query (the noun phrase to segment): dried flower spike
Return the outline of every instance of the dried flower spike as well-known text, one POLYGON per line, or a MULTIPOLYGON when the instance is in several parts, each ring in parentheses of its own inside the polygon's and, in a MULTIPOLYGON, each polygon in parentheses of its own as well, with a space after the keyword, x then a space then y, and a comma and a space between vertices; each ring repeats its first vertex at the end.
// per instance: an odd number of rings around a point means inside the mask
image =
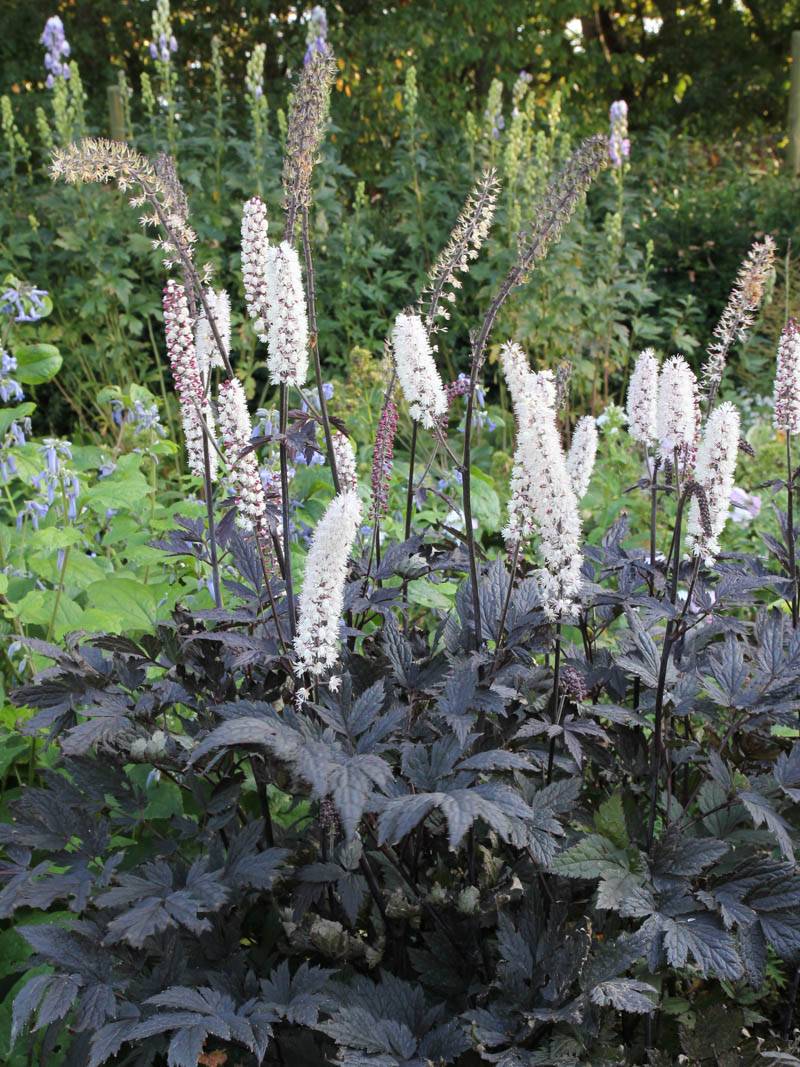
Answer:
MULTIPOLYGON (((179 398, 190 472, 199 477, 204 477, 205 471, 203 438, 205 433, 204 424, 209 433, 213 433, 213 418, 210 406, 206 397, 202 377, 197 362, 191 321, 184 287, 171 279, 167 283, 163 295, 163 306, 167 349, 176 389, 179 398)), ((216 477, 217 456, 213 447, 208 447, 211 479, 216 477)))
POLYGON ((795 319, 789 319, 783 331, 778 345, 776 375, 774 385, 774 426, 790 435, 800 434, 800 329, 795 319))
POLYGON ((307 672, 318 677, 334 667, 339 657, 340 629, 348 564, 360 521, 361 509, 357 493, 349 491, 338 494, 328 506, 314 533, 306 561, 303 584, 298 603, 298 627, 294 645, 298 660, 296 672, 299 676, 307 672))
POLYGON ((390 482, 393 465, 393 451, 398 422, 398 409, 392 397, 387 397, 382 410, 376 433, 371 476, 372 499, 370 512, 373 523, 377 522, 387 511, 390 482))
POLYGON ((268 328, 267 332, 268 354, 267 366, 272 384, 283 384, 300 387, 305 383, 308 372, 308 329, 306 303, 299 259, 296 251, 285 241, 277 246, 269 246, 267 256, 266 283, 268 328))
POLYGON ((563 227, 570 219, 575 209, 597 175, 608 164, 607 139, 600 134, 587 139, 575 150, 559 173, 550 182, 528 232, 521 235, 518 261, 515 270, 525 274, 532 270, 536 263, 545 257, 550 246, 559 240, 563 227))
POLYGON ((691 501, 687 530, 687 546, 692 553, 710 563, 720 551, 719 538, 722 533, 728 515, 739 448, 740 420, 738 411, 732 403, 722 403, 710 413, 698 451, 695 472, 695 480, 704 492, 707 515, 703 516, 703 502, 695 498, 691 501))
POLYGON ((139 192, 129 201, 133 207, 149 206, 152 213, 139 218, 143 227, 161 227, 164 237, 154 240, 154 246, 163 252, 165 266, 169 268, 182 259, 190 259, 197 236, 186 221, 185 198, 179 184, 166 179, 148 159, 125 143, 95 138, 86 138, 54 151, 52 159, 51 177, 73 184, 116 181, 121 191, 125 192, 135 188, 139 192))
POLYGON ((425 327, 419 315, 399 313, 396 317, 392 335, 393 350, 398 380, 404 395, 409 404, 409 409, 412 419, 420 422, 427 429, 434 429, 448 409, 447 394, 435 363, 425 327))
POLYGON ((775 242, 769 235, 762 240, 753 244, 739 271, 728 301, 714 332, 714 339, 708 349, 708 355, 703 371, 703 383, 710 407, 714 403, 721 381, 730 348, 737 341, 742 342, 745 338, 763 298, 765 287, 773 267, 775 252, 775 242))
POLYGON ((286 217, 285 238, 291 238, 297 216, 309 204, 312 173, 322 140, 328 115, 331 87, 337 70, 331 49, 327 46, 325 52, 315 51, 303 68, 292 102, 288 120, 283 172, 284 202, 286 217))
POLYGON ((452 305, 456 299, 456 291, 462 284, 456 275, 468 272, 471 261, 477 258, 480 249, 488 236, 494 215, 499 185, 494 169, 487 169, 470 192, 445 247, 441 252, 429 274, 429 282, 420 299, 420 312, 425 301, 428 305, 425 315, 425 325, 429 332, 433 330, 436 318, 449 319, 451 313, 442 304, 452 305))
POLYGON ((634 440, 648 446, 656 442, 658 438, 658 409, 659 367, 654 351, 648 348, 642 351, 636 361, 629 384, 627 398, 627 412, 629 433, 634 440))

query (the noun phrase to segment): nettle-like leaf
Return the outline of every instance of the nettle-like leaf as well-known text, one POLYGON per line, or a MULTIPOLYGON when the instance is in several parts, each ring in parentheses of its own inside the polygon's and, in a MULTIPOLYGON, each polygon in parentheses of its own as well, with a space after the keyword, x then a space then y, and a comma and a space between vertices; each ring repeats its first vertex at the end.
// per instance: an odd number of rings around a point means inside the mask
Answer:
POLYGON ((99 896, 97 902, 100 907, 119 909, 124 908, 108 925, 106 942, 110 944, 122 940, 136 948, 141 948, 149 937, 176 926, 182 926, 197 934, 210 929, 210 922, 206 916, 220 909, 228 901, 229 892, 218 872, 208 872, 206 860, 197 860, 187 873, 185 879, 178 880, 173 869, 163 862, 145 865, 142 875, 122 874, 117 877, 118 885, 99 896))
MULTIPOLYGON (((614 657, 618 667, 635 675, 647 686, 653 689, 657 688, 661 663, 661 652, 653 639, 635 613, 629 612, 627 617, 630 628, 629 633, 631 644, 631 649, 614 657)), ((667 666, 667 686, 671 687, 678 675, 674 666, 670 661, 667 666)))
POLYGON ((315 1026, 321 1011, 330 1003, 330 981, 333 970, 311 966, 305 962, 291 975, 288 961, 284 961, 265 979, 260 982, 262 1006, 274 1013, 275 1017, 300 1026, 315 1026))
POLYGON ((463 1031, 454 1020, 446 1021, 444 1006, 431 1007, 427 1004, 421 988, 389 975, 384 975, 378 983, 363 977, 355 978, 350 985, 338 985, 332 993, 329 1008, 330 1018, 316 1026, 339 1046, 339 1062, 347 1067, 419 1067, 428 1062, 452 1064, 469 1045, 463 1031))
POLYGON ((774 834, 782 853, 786 859, 794 861, 794 852, 790 832, 790 827, 775 809, 767 798, 761 794, 751 790, 741 791, 737 794, 738 798, 748 811, 756 827, 764 825, 774 834))
POLYGON ((328 890, 335 892, 350 923, 355 923, 367 892, 367 881, 360 872, 363 852, 360 840, 354 839, 338 847, 333 861, 312 863, 299 869, 296 874, 302 884, 298 887, 295 914, 302 915, 312 903, 318 902, 328 890))
POLYGON ((795 742, 788 754, 784 752, 780 753, 773 769, 774 778, 784 793, 793 801, 800 802, 800 742, 795 742))
POLYGON ((400 797, 382 802, 379 823, 379 842, 397 843, 415 828, 436 807, 447 820, 449 846, 455 850, 467 832, 478 819, 482 820, 504 840, 520 842, 524 837, 526 822, 537 823, 536 815, 517 792, 501 785, 484 784, 468 789, 456 789, 400 797))
POLYGON ((167 1057, 168 1067, 196 1067, 208 1036, 243 1046, 255 1055, 259 1063, 263 1059, 272 1036, 272 1024, 277 1017, 257 1001, 238 1006, 232 998, 206 986, 197 989, 175 986, 148 999, 145 1004, 161 1010, 143 1019, 112 1024, 99 1030, 92 1041, 88 1067, 99 1067, 118 1052, 125 1043, 137 1043, 156 1035, 171 1034, 167 1057))
POLYGON ((294 774, 310 785, 313 795, 322 798, 331 797, 348 839, 352 838, 368 802, 378 788, 387 787, 392 775, 389 765, 379 756, 372 754, 349 755, 341 746, 328 740, 317 740, 307 737, 297 727, 273 717, 255 718, 246 714, 228 720, 214 730, 194 751, 191 758, 191 764, 218 750, 241 746, 266 748, 277 759, 287 764, 294 774))
POLYGON ((657 1006, 658 991, 648 983, 632 979, 613 979, 596 985, 590 995, 591 1001, 599 1006, 612 1006, 620 1011, 636 1013, 651 1013, 657 1006))
POLYGON ((736 877, 713 887, 701 895, 704 902, 718 910, 727 930, 737 929, 742 956, 750 981, 757 986, 761 984, 766 962, 766 946, 770 945, 781 958, 792 959, 800 952, 800 878, 792 863, 753 860, 738 870, 736 877))
POLYGON ((656 922, 661 933, 663 947, 670 965, 681 969, 692 963, 704 976, 709 974, 728 979, 737 979, 742 977, 744 970, 735 940, 725 929, 721 921, 707 912, 692 912, 673 917, 657 916, 647 922, 656 922))

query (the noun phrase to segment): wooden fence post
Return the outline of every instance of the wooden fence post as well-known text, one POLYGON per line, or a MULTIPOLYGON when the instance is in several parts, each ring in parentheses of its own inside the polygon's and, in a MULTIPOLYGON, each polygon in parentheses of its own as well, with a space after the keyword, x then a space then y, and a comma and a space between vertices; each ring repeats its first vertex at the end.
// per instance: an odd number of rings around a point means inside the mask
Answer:
POLYGON ((787 163, 791 173, 795 176, 800 175, 800 30, 794 30, 791 36, 791 53, 792 57, 788 125, 788 134, 787 163))
POLYGON ((107 88, 110 133, 113 140, 126 140, 126 134, 123 103, 121 90, 118 85, 112 85, 107 88))

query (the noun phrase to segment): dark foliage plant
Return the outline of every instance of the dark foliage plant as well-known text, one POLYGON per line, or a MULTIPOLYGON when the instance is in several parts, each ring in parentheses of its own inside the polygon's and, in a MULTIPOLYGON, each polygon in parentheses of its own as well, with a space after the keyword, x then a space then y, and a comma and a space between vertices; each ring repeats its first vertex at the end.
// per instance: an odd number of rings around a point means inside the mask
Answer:
MULTIPOLYGON (((31 950, 28 979, 14 1001, 14 1037, 40 1062, 78 1067, 217 1064, 382 1067, 493 1063, 505 1067, 578 1064, 763 1063, 773 1051, 787 1061, 800 970, 800 882, 795 863, 800 785, 800 644, 793 506, 796 476, 788 447, 783 541, 771 539, 768 556, 682 555, 682 508, 699 501, 695 538, 711 536, 711 486, 694 480, 692 450, 652 467, 639 486, 653 501, 651 530, 630 530, 624 516, 583 552, 579 595, 554 613, 550 591, 518 542, 508 558, 477 538, 471 521, 473 402, 495 317, 558 236, 606 157, 605 138, 584 142, 550 185, 474 335, 460 458, 464 533, 450 526, 390 543, 375 530, 348 565, 342 606, 343 640, 336 672, 312 675, 298 667, 287 492, 279 516, 247 534, 215 504, 205 447, 208 522, 186 521, 160 547, 202 561, 214 575, 215 609, 193 613, 178 607, 170 622, 143 636, 73 635, 62 647, 29 639, 30 650, 53 663, 15 696, 37 712, 24 727, 57 743, 61 760, 15 801, 11 820, 0 825, 0 918, 13 918, 31 950), (409 581, 458 583, 454 610, 415 613, 406 594, 409 581)), ((150 170, 127 149, 89 141, 61 156, 56 170, 109 178, 121 167, 165 220, 161 241, 211 322, 209 295, 200 288, 183 192, 167 159, 150 170)), ((317 355, 308 196, 325 108, 319 107, 304 138, 288 136, 286 241, 302 247, 313 355, 317 355)), ((322 424, 335 486, 345 485, 346 467, 333 451, 320 374, 318 406, 289 415, 286 383, 280 385, 281 474, 312 420, 322 424)), ((453 232, 458 262, 477 242, 463 217, 453 232)), ((306 69, 315 93, 330 69, 321 58, 306 69)), ((424 436, 451 453, 442 418, 424 436)), ((432 291, 454 287, 448 257, 432 291)), ((726 335, 728 348, 749 319, 740 316, 726 335)), ((310 99, 300 83, 294 122, 310 99)))
POLYGON ((701 579, 668 659, 668 757, 658 784, 657 823, 648 846, 649 738, 664 630, 679 612, 647 587, 653 574, 621 523, 587 556, 582 645, 567 645, 556 720, 551 710, 552 668, 543 657, 553 641, 530 578, 511 592, 505 643, 495 643, 510 575, 498 561, 480 575, 483 648, 471 650, 471 596, 463 583, 455 614, 403 632, 401 586, 377 588, 393 576, 463 574, 464 558, 450 546, 412 540, 389 549, 365 594, 362 559, 348 588, 347 609, 380 613, 382 625, 344 658, 341 689, 295 707, 252 549, 235 532, 225 544, 242 575, 235 587, 237 608, 197 619, 179 613, 150 637, 77 639, 67 648, 36 646, 54 665, 17 698, 41 710, 26 728, 58 737, 63 763, 15 804, 14 821, 0 828, 4 848, 2 915, 61 907, 75 914, 65 922, 20 926, 37 963, 49 966, 26 984, 15 1002, 15 1032, 43 1029, 42 1063, 71 1035, 66 1064, 157 1063, 194 1067, 202 1050, 237 1048, 231 1062, 376 1064, 637 1062, 692 1046, 693 1033, 656 1008, 667 991, 719 1016, 720 1037, 739 1051, 731 1063, 757 1062, 763 1038, 739 1036, 747 1015, 758 1015, 746 990, 764 992, 767 971, 790 975, 800 956, 800 881, 794 864, 800 747, 776 742, 771 728, 795 726, 800 675, 800 638, 785 614, 762 606, 787 584, 755 559, 726 560, 701 579), (160 776, 165 805, 157 811, 132 767, 142 760, 160 776), (546 770, 552 738, 556 753, 549 782, 546 770))

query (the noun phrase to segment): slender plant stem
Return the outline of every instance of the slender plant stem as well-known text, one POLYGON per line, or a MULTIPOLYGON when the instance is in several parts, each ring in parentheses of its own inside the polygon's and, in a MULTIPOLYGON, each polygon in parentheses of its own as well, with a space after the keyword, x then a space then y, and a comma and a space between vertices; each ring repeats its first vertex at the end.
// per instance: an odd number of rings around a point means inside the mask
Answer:
POLYGON ((416 454, 418 435, 418 424, 415 420, 413 423, 409 457, 409 468, 406 501, 404 532, 404 539, 408 540, 411 533, 413 504, 414 496, 414 475, 416 454))
POLYGON ((473 344, 470 374, 470 384, 467 399, 464 429, 464 447, 461 467, 462 481, 462 500, 465 525, 465 537, 468 551, 473 611, 473 642, 476 650, 480 648, 482 636, 482 628, 475 538, 472 523, 471 490, 471 440, 476 386, 478 377, 484 362, 486 345, 494 323, 503 304, 514 287, 521 281, 523 274, 522 268, 517 263, 508 273, 486 312, 480 331, 473 344))
MULTIPOLYGON (((412 515, 414 496, 414 475, 416 452, 418 437, 418 424, 415 420, 413 424, 410 448, 408 480, 407 487, 404 532, 404 540, 408 540, 411 534, 412 522, 412 515)), ((408 609, 408 579, 404 577, 402 587, 402 598, 404 609, 408 609)), ((406 611, 406 627, 409 623, 409 613, 406 611)))
MULTIPOLYGON (((648 820, 647 841, 648 852, 652 847, 654 837, 659 781, 664 750, 664 698, 668 665, 676 634, 676 627, 671 619, 667 625, 659 670, 655 702, 653 736, 653 749, 651 765, 651 784, 650 811, 648 820)), ((674 553, 674 565, 671 582, 669 588, 670 602, 674 605, 677 598, 677 590, 680 568, 681 533, 683 510, 689 494, 685 490, 679 499, 673 535, 674 553)), ((692 590, 699 564, 696 559, 692 590)), ((688 597, 681 617, 686 613, 688 605, 688 597)), ((669 570, 671 554, 666 563, 669 570)))
MULTIPOLYGON (((554 723, 560 726, 562 715, 563 705, 559 706, 559 690, 561 655, 561 624, 557 623, 556 630, 554 656, 552 703, 552 712, 554 723)), ((551 784, 554 761, 556 739, 555 734, 550 740, 546 777, 546 785, 551 784)))
POLYGON ((274 830, 272 821, 266 780, 257 764, 256 757, 250 756, 249 760, 256 785, 259 802, 264 823, 264 836, 265 844, 270 848, 275 847, 274 830))
POLYGON ((212 573, 212 582, 214 601, 217 608, 222 608, 222 599, 219 572, 218 557, 213 500, 213 486, 210 467, 210 454, 208 436, 204 431, 203 436, 204 482, 204 489, 207 517, 209 553, 212 573))
POLYGON ((651 597, 655 592, 655 572, 656 550, 657 498, 658 491, 657 484, 657 479, 660 462, 658 457, 654 455, 652 466, 652 479, 650 489, 651 498, 650 503, 650 564, 651 572, 649 578, 649 585, 651 597))
POLYGON ((647 834, 647 848, 649 852, 653 845, 658 794, 658 786, 661 767, 663 744, 663 722, 664 694, 668 664, 673 642, 672 629, 672 620, 667 625, 659 672, 656 695, 653 734, 653 751, 651 763, 651 784, 650 807, 647 834))
POLYGON ((64 551, 64 554, 59 572, 58 585, 45 640, 50 641, 52 637, 65 584, 65 575, 68 563, 71 547, 69 544, 64 551))
POLYGON ((787 532, 789 567, 789 574, 791 582, 791 603, 792 625, 795 630, 798 626, 798 589, 794 523, 794 484, 791 449, 791 435, 787 430, 786 435, 787 478, 787 532))
POLYGON ((496 645, 495 656, 502 647, 504 631, 515 579, 518 567, 520 554, 520 539, 518 538, 515 542, 512 556, 511 567, 508 586, 499 621, 496 636, 496 645))
POLYGON ((337 494, 341 491, 341 487, 332 442, 332 435, 323 386, 316 312, 315 279, 310 238, 308 207, 303 207, 301 219, 302 241, 306 272, 306 295, 311 347, 313 358, 318 396, 328 459, 332 475, 335 490, 337 494))
POLYGON ((295 609, 291 560, 289 513, 288 459, 286 438, 288 418, 288 390, 286 384, 282 383, 280 387, 280 448, 281 504, 284 560, 284 579, 286 587, 290 634, 293 640, 296 630, 295 609))
POLYGON ((256 533, 256 546, 260 561, 266 591, 276 628, 276 634, 283 654, 288 650, 279 619, 277 606, 270 583, 270 578, 269 569, 267 561, 268 556, 266 547, 262 540, 261 534, 256 533))

